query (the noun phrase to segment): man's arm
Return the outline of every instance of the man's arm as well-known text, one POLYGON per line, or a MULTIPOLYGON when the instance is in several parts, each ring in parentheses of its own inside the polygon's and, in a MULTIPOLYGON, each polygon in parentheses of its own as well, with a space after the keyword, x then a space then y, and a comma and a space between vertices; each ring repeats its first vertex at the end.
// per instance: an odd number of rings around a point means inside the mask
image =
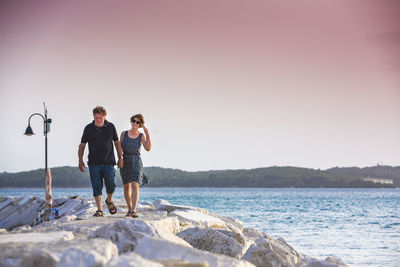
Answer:
POLYGON ((85 168, 85 164, 83 160, 84 151, 85 149, 86 143, 81 143, 79 146, 78 150, 78 154, 79 164, 78 163, 79 170, 83 172, 85 168))

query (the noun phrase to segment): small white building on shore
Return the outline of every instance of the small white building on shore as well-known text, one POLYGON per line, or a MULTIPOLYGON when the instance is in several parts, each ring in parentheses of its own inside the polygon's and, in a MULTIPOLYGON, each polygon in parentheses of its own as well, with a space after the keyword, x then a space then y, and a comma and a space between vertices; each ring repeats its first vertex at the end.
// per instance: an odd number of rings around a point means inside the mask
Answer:
POLYGON ((370 181, 375 183, 388 184, 393 184, 393 179, 381 178, 380 178, 367 177, 362 180, 366 181, 370 181))

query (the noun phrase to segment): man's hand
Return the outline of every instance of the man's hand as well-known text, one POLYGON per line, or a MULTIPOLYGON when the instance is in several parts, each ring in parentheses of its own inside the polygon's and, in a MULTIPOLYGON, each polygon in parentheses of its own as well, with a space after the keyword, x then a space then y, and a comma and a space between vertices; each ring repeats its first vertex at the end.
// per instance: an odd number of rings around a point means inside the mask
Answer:
POLYGON ((84 162, 82 161, 80 161, 79 164, 79 170, 82 172, 84 172, 85 168, 86 167, 84 162))
POLYGON ((122 158, 118 159, 118 160, 117 164, 118 168, 122 168, 123 166, 123 158, 122 158))
POLYGON ((83 157, 86 144, 87 143, 82 143, 79 145, 78 152, 78 158, 79 162, 78 166, 80 171, 84 173, 85 165, 83 161, 83 157))

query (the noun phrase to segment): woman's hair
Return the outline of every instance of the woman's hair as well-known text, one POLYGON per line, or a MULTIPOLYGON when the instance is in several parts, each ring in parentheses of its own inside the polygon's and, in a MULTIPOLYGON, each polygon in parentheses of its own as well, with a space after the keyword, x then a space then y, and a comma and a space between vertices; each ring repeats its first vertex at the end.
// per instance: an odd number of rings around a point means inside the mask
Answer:
POLYGON ((93 115, 97 114, 101 114, 102 116, 106 116, 106 114, 107 114, 105 109, 101 106, 96 106, 93 110, 93 115))
POLYGON ((139 128, 142 128, 144 123, 145 123, 144 118, 142 114, 137 114, 133 115, 130 119, 130 120, 132 123, 135 118, 139 120, 140 122, 139 128))

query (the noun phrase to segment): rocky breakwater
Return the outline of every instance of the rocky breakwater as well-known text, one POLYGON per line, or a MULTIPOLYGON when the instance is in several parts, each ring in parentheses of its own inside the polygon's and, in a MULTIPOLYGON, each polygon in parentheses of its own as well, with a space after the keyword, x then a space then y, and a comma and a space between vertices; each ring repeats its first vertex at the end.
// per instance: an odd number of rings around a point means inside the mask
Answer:
POLYGON ((244 228, 242 222, 236 219, 219 215, 204 209, 189 206, 173 205, 164 200, 157 200, 140 204, 138 210, 140 217, 136 219, 125 217, 127 207, 121 199, 115 201, 119 210, 115 216, 106 212, 104 217, 97 218, 92 216, 95 211, 94 203, 90 200, 75 198, 58 199, 54 201, 58 214, 38 214, 44 205, 44 198, 24 198, 2 197, 0 201, 0 266, 169 266, 320 266, 348 266, 335 256, 320 260, 308 257, 298 252, 282 239, 276 239, 263 232, 254 229, 244 228), (41 222, 44 216, 49 221, 41 222))

